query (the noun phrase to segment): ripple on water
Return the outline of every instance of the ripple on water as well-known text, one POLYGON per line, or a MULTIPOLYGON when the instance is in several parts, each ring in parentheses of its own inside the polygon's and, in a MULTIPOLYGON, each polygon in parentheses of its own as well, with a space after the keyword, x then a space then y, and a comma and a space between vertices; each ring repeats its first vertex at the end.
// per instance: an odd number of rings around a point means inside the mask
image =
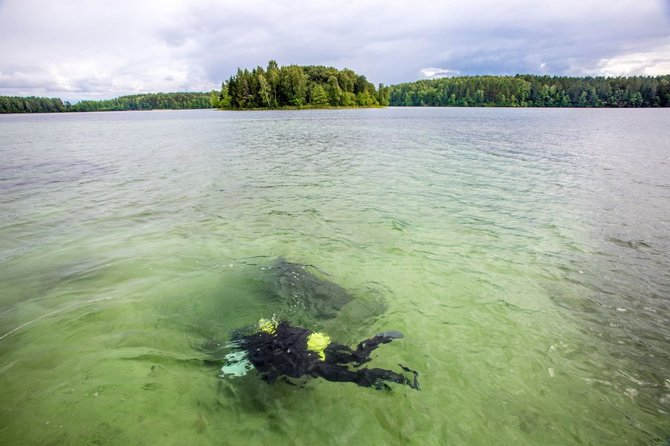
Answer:
POLYGON ((669 310, 670 192, 666 116, 660 110, 392 109, 229 113, 211 111, 0 117, 0 160, 0 380, 4 439, 11 443, 155 443, 157 438, 179 443, 312 444, 395 444, 647 444, 663 442, 670 434, 669 310), (252 374, 231 381, 218 378, 220 367, 199 347, 225 344, 232 331, 283 310, 269 291, 266 268, 278 257, 313 267, 314 275, 333 283, 354 298, 332 319, 305 322, 351 344, 384 330, 400 330, 406 338, 381 347, 369 366, 397 369, 398 362, 421 371, 422 392, 379 392, 315 380, 296 386, 266 384, 252 374))

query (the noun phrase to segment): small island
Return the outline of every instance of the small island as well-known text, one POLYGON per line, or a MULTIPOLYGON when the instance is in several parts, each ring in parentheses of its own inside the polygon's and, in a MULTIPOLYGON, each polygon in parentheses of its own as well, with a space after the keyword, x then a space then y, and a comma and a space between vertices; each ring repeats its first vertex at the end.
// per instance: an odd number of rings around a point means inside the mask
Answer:
POLYGON ((213 107, 224 109, 258 109, 368 107, 388 106, 390 102, 390 88, 381 84, 377 88, 363 76, 347 68, 340 70, 333 67, 292 65, 279 67, 276 61, 270 60, 266 69, 259 66, 252 70, 238 68, 237 73, 222 83, 220 92, 214 92, 211 98, 213 107))

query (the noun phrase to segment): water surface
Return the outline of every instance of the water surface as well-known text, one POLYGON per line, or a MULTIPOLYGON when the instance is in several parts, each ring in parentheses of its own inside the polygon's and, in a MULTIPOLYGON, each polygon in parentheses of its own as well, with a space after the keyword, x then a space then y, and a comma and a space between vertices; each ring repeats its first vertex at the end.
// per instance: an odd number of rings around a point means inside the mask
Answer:
POLYGON ((483 444, 664 444, 670 436, 670 135, 667 110, 435 109, 392 108, 359 110, 255 112, 182 111, 0 116, 0 442, 4 444, 483 444), (396 386, 390 393, 313 379, 302 387, 266 384, 252 373, 242 378, 220 378, 217 366, 206 361, 201 346, 226 340, 234 329, 287 310, 267 293, 264 269, 278 257, 313 266, 322 277, 346 289, 355 298, 336 318, 311 323, 342 342, 355 343, 382 330, 401 330, 406 338, 380 348, 371 365, 396 369, 399 362, 421 371, 422 392, 396 386))

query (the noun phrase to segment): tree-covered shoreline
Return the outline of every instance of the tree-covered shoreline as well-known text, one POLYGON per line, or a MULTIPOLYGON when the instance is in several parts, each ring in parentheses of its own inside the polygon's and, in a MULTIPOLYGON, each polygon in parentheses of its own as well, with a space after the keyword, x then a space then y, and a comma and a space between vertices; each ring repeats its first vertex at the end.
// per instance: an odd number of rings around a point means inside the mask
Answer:
POLYGON ((192 92, 178 92, 174 93, 154 93, 131 95, 105 100, 86 100, 73 104, 65 102, 58 98, 0 96, 0 113, 46 113, 69 112, 110 111, 145 110, 170 109, 197 109, 212 108, 210 100, 210 93, 192 92))
POLYGON ((271 60, 265 69, 259 66, 251 70, 238 68, 237 73, 222 83, 220 93, 212 95, 212 105, 218 108, 235 110, 248 109, 318 108, 363 107, 385 106, 389 104, 389 89, 380 84, 378 89, 364 77, 347 68, 339 70, 334 67, 289 65, 280 67, 275 60, 271 60))
POLYGON ((250 71, 238 69, 237 74, 222 83, 221 91, 201 92, 154 93, 131 95, 105 100, 87 100, 72 104, 57 98, 0 96, 0 113, 37 113, 178 109, 200 109, 213 108, 236 110, 343 108, 396 106, 509 107, 574 107, 595 108, 670 107, 670 75, 622 77, 569 77, 526 75, 506 76, 467 76, 415 81, 388 86, 381 84, 377 88, 364 77, 349 69, 339 70, 333 67, 292 65, 280 67, 271 60, 266 69, 258 67, 250 71))
POLYGON ((70 105, 58 98, 50 98, 30 96, 31 97, 7 96, 0 96, 0 113, 48 113, 65 112, 70 105))
POLYGON ((184 109, 197 109, 212 108, 209 93, 193 92, 177 92, 175 93, 156 93, 125 96, 107 100, 81 101, 71 106, 71 111, 113 111, 136 110, 150 110, 171 109, 175 110, 184 109))
POLYGON ((572 107, 595 108, 602 107, 619 108, 642 107, 670 107, 670 75, 658 76, 612 77, 569 77, 526 75, 514 76, 477 76, 455 77, 419 81, 394 85, 390 87, 390 106, 455 106, 474 107, 491 106, 514 107, 572 107))

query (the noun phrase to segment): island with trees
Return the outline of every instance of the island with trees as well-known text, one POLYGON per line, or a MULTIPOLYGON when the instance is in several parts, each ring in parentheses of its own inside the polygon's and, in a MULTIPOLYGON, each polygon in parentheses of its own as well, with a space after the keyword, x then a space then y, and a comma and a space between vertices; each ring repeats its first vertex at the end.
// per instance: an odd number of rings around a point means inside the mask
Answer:
POLYGON ((382 84, 377 88, 363 76, 347 68, 340 70, 332 67, 318 66, 300 66, 296 65, 278 66, 277 61, 271 60, 265 69, 259 66, 251 70, 238 68, 237 73, 222 83, 221 91, 212 95, 212 103, 215 107, 223 109, 258 109, 303 108, 356 107, 372 107, 389 105, 390 97, 390 89, 382 84))

